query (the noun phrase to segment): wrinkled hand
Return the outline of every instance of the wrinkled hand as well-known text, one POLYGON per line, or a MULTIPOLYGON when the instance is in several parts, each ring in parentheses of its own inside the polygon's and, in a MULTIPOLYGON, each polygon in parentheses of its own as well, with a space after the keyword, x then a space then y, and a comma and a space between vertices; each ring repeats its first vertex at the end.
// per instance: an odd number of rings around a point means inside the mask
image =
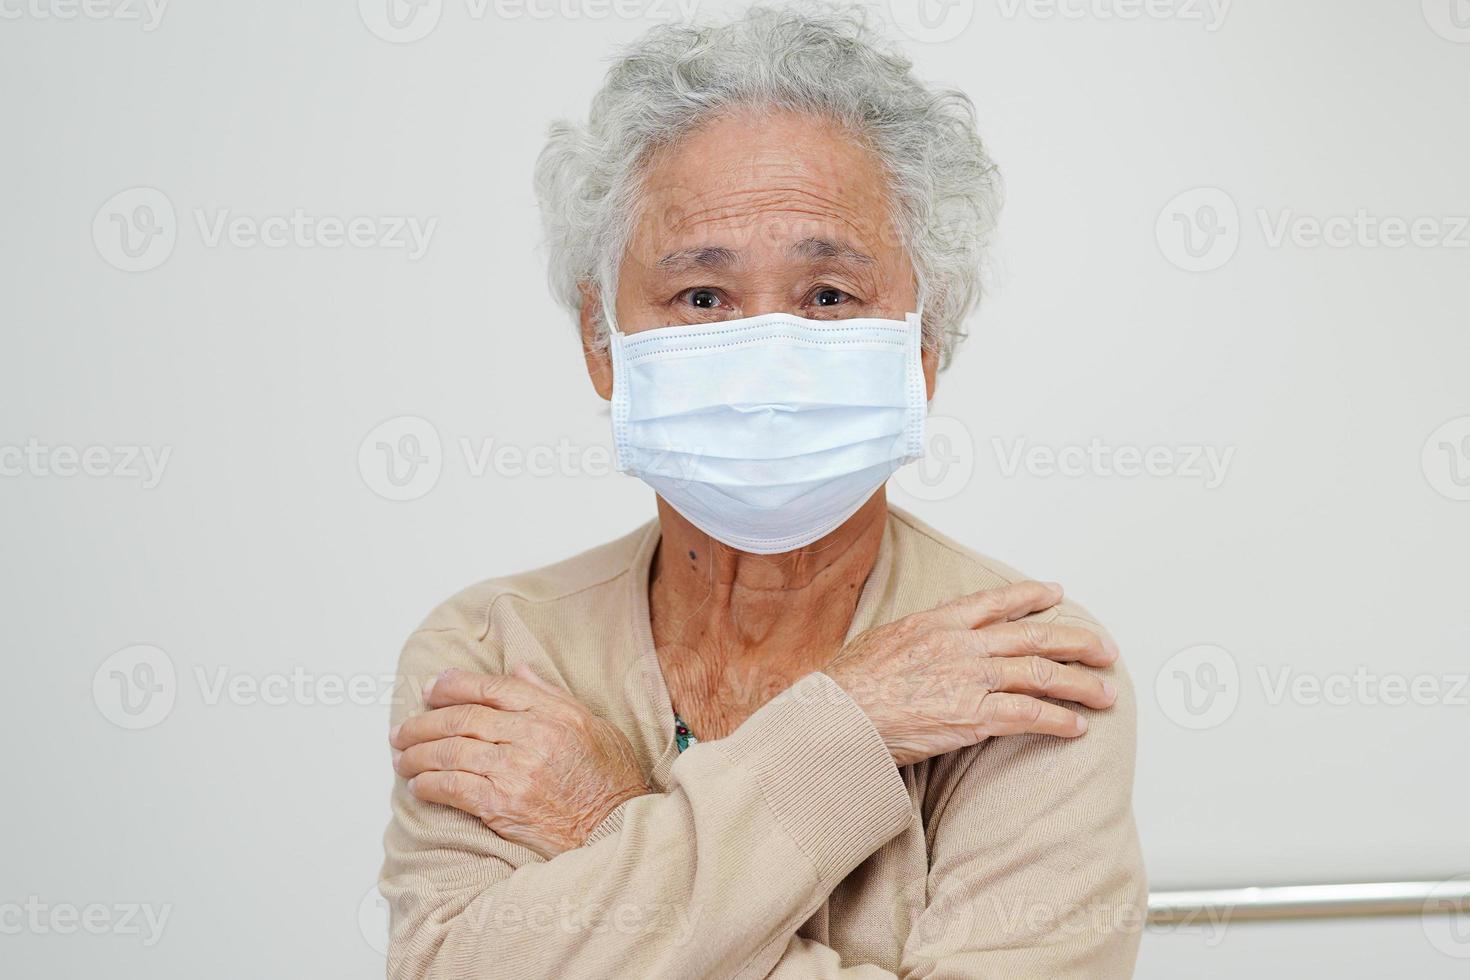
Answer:
POLYGON ((1019 620, 1060 603, 1063 591, 1058 584, 1026 581, 972 594, 860 634, 836 655, 824 671, 865 710, 900 766, 973 745, 991 736, 1036 733, 1076 738, 1086 730, 1086 719, 1072 710, 1040 698, 1052 698, 1100 709, 1110 707, 1117 697, 1113 686, 1095 673, 1065 662, 1105 666, 1118 659, 1117 646, 1085 628, 1019 620))
POLYGON ((539 678, 531 669, 522 664, 507 675, 484 675, 453 669, 444 671, 425 686, 426 713, 411 717, 390 733, 395 772, 408 780, 409 791, 419 799, 451 806, 475 816, 501 837, 524 845, 547 859, 582 845, 591 831, 622 801, 651 792, 628 742, 619 729, 591 713, 569 693, 539 678))

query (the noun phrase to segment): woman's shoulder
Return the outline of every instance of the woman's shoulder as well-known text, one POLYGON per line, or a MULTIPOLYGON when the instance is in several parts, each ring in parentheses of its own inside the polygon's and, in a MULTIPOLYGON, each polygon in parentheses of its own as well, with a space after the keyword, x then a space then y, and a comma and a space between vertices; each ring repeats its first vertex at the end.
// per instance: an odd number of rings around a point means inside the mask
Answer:
POLYGON ((643 525, 619 538, 550 564, 517 573, 485 579, 462 589, 434 608, 419 626, 419 630, 453 630, 483 639, 498 615, 550 604, 612 585, 633 569, 641 549, 646 546, 650 534, 656 532, 656 522, 643 525))
MULTIPOLYGON (((1001 561, 974 550, 958 542, 903 509, 890 507, 890 520, 896 568, 905 579, 905 591, 914 597, 915 611, 973 592, 1003 587, 1032 577, 1001 561)), ((1042 621, 1064 618, 1100 631, 1102 626, 1088 610, 1068 596, 1060 604, 1032 618, 1042 621)))
POLYGON ((544 676, 567 680, 576 666, 557 659, 569 651, 595 649, 601 659, 614 655, 603 646, 577 642, 583 633, 624 606, 631 592, 622 578, 634 568, 653 526, 645 525, 623 537, 546 566, 519 573, 486 579, 463 589, 435 607, 404 642, 397 671, 402 685, 395 718, 411 709, 424 682, 448 667, 479 673, 502 673, 515 662, 528 662, 544 676))

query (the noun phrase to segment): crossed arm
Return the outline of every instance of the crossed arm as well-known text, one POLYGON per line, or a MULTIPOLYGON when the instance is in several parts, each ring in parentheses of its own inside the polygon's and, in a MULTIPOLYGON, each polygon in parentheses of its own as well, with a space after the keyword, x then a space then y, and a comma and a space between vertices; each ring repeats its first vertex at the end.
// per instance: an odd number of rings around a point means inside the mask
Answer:
MULTIPOLYGON (((844 964, 836 952, 795 933, 852 869, 917 820, 924 826, 929 860, 923 911, 907 927, 898 976, 1128 976, 1136 948, 1143 884, 1131 814, 1132 704, 1122 673, 1110 675, 1124 689, 1111 712, 1093 714, 1089 736, 1075 741, 1019 733, 934 759, 922 797, 914 797, 865 711, 830 676, 814 674, 758 711, 729 738, 693 747, 675 762, 668 791, 626 797, 594 826, 581 846, 546 854, 491 830, 472 806, 424 800, 401 779, 395 785, 382 888, 393 908, 392 977, 594 976, 895 977, 876 965, 844 964)), ((448 666, 495 675, 505 663, 487 663, 486 647, 461 631, 420 630, 404 649, 404 682, 431 677, 448 666)), ((401 699, 394 726, 408 717, 410 699, 401 699)))

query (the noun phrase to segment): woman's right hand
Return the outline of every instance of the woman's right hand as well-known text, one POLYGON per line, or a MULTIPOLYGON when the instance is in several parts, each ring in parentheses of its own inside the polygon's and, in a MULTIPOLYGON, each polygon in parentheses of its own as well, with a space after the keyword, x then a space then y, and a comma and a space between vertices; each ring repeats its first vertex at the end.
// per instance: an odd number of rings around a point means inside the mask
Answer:
POLYGON ((837 654, 824 671, 864 709, 900 766, 961 749, 993 736, 1035 733, 1077 738, 1087 730, 1084 716, 1040 698, 1051 698, 1104 710, 1116 701, 1115 687, 1096 673, 1073 664, 1106 667, 1119 657, 1116 645, 1088 629, 1023 619, 1060 603, 1063 591, 1059 584, 1025 581, 977 592, 861 633, 837 654))

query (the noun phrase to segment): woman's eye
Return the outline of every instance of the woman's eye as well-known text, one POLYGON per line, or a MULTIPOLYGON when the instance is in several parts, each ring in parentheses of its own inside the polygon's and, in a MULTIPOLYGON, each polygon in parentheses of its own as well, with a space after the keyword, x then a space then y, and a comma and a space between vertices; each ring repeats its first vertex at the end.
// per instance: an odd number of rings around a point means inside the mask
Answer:
POLYGON ((815 305, 820 307, 838 305, 848 298, 847 294, 840 290, 833 288, 823 288, 816 293, 813 300, 815 305))
POLYGON ((686 294, 687 301, 696 308, 703 309, 716 309, 720 304, 720 297, 715 291, 708 289, 693 289, 686 294))

